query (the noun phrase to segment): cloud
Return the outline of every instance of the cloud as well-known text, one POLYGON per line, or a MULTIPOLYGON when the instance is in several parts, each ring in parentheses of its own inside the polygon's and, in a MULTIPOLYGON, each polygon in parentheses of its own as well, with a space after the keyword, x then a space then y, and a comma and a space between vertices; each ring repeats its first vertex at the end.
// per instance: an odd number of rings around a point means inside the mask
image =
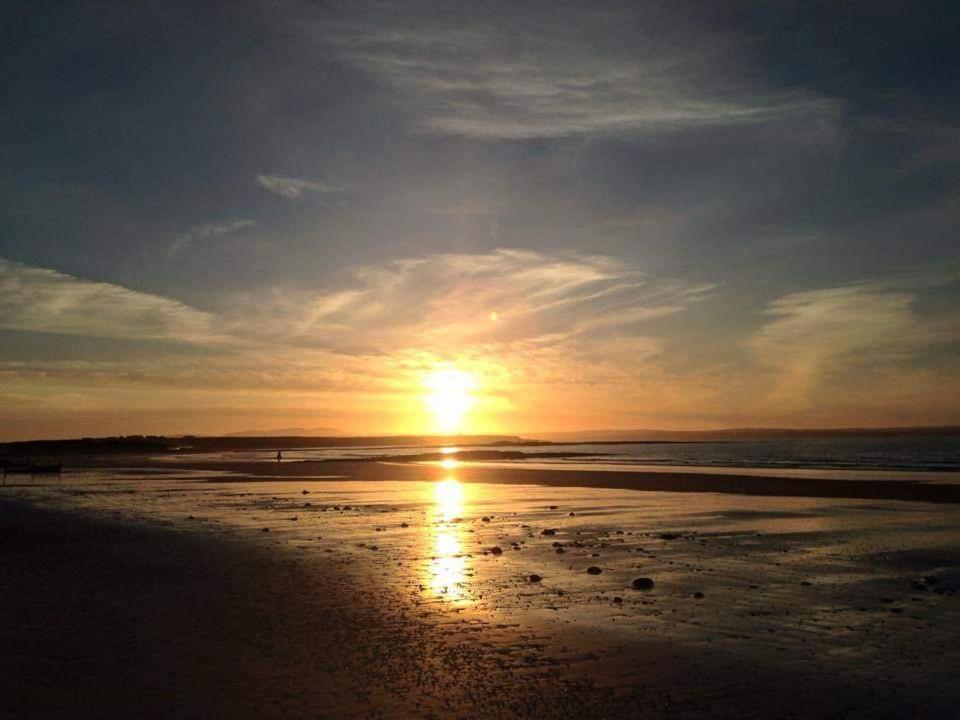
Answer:
MULTIPOLYGON (((450 363, 475 375, 483 389, 477 411, 482 416, 502 416, 516 408, 528 413, 531 403, 540 409, 579 402, 593 407, 642 400, 649 409, 671 394, 663 385, 666 369, 664 330, 653 322, 680 312, 710 296, 711 286, 648 275, 635 265, 612 257, 569 252, 548 253, 501 248, 488 253, 461 254, 441 253, 359 268, 326 293, 283 287, 233 300, 233 311, 246 336, 255 339, 262 352, 304 363, 300 369, 291 368, 286 380, 336 371, 340 388, 350 388, 361 396, 375 393, 416 403, 422 376, 436 366, 450 363)), ((273 366, 266 359, 259 366, 273 366)))
MULTIPOLYGON (((495 374, 508 366, 513 378, 559 378, 564 382, 589 382, 632 371, 661 351, 661 342, 647 326, 653 320, 674 314, 707 296, 710 286, 652 277, 630 264, 611 257, 570 252, 550 254, 524 250, 503 249, 481 254, 436 254, 358 268, 328 291, 282 287, 227 297, 219 314, 202 312, 174 300, 110 284, 83 280, 52 270, 0 261, 0 328, 107 338, 176 340, 203 346, 207 353, 226 353, 223 360, 208 368, 210 357, 135 363, 96 374, 97 380, 176 378, 178 384, 192 385, 198 378, 217 386, 328 388, 408 388, 418 370, 440 361, 463 361, 495 374)), ((95 373, 92 364, 58 366, 58 374, 95 373)))
POLYGON ((125 288, 114 284, 84 280, 54 270, 23 265, 0 258, 0 328, 13 330, 110 338, 145 339, 161 339, 190 342, 204 341, 215 337, 215 322, 211 315, 170 299, 125 288))
POLYGON ((623 261, 611 257, 568 252, 552 254, 512 249, 501 249, 482 254, 437 254, 356 269, 342 287, 324 294, 278 287, 266 297, 259 294, 248 297, 242 311, 244 319, 261 310, 263 327, 275 327, 277 341, 340 348, 363 348, 372 352, 388 352, 411 346, 439 353, 458 351, 475 344, 587 340, 610 335, 636 333, 638 326, 651 319, 678 312, 705 295, 710 286, 652 277, 623 261))
POLYGON ((291 178, 274 175, 258 175, 256 181, 258 185, 272 193, 293 199, 300 199, 306 191, 321 194, 338 194, 345 191, 346 187, 332 185, 325 183, 295 178, 291 178))
MULTIPOLYGON (((922 292, 960 279, 957 274, 940 269, 932 272, 846 284, 834 287, 788 294, 770 303, 763 313, 771 320, 747 341, 761 368, 774 373, 775 385, 769 397, 781 405, 800 408, 811 406, 815 394, 829 387, 838 387, 842 390, 861 383, 872 374, 897 368, 902 381, 908 376, 911 361, 929 353, 939 346, 960 341, 960 332, 952 318, 920 313, 917 304, 922 292)), ((890 387, 869 388, 877 395, 889 395, 890 387)))
POLYGON ((172 257, 186 249, 196 241, 203 240, 235 232, 255 224, 253 220, 242 219, 240 220, 211 224, 200 224, 191 227, 186 231, 177 235, 170 247, 168 254, 172 257))
POLYGON ((473 16, 469 7, 426 2, 414 4, 414 10, 394 14, 382 5, 356 7, 351 23, 308 22, 307 32, 337 48, 346 60, 362 67, 393 90, 393 97, 423 131, 491 139, 520 139, 594 134, 615 135, 689 127, 743 125, 786 120, 809 122, 835 119, 841 110, 838 101, 801 88, 770 89, 736 59, 742 54, 732 41, 699 28, 662 27, 663 22, 641 7, 612 9, 551 6, 549 11, 520 5, 502 7, 500 13, 473 16))

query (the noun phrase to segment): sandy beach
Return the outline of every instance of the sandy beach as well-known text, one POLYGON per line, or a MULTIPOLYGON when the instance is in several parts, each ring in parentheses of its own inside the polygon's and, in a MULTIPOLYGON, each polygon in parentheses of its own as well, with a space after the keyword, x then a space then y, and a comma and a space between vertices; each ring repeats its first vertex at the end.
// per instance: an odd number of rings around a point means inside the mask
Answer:
POLYGON ((960 507, 952 503, 800 497, 625 489, 600 472, 596 487, 582 486, 578 472, 536 476, 515 472, 513 484, 483 468, 428 469, 357 463, 352 478, 296 477, 297 462, 261 469, 272 478, 203 468, 144 466, 74 469, 57 481, 34 479, 9 483, 0 496, 2 562, 0 716, 13 718, 82 717, 543 717, 836 717, 851 718, 954 717, 960 691, 952 677, 960 656, 953 639, 960 628, 960 507), (379 469, 390 482, 360 478, 379 469))

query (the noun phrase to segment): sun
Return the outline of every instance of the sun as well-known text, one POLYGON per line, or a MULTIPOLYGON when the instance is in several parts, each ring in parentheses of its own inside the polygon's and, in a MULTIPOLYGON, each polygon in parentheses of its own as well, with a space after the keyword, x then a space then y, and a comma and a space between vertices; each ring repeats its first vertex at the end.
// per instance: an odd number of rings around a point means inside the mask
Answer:
POLYGON ((476 378, 472 373, 453 367, 441 367, 432 371, 425 376, 423 383, 425 390, 425 402, 433 417, 436 430, 443 433, 450 434, 462 431, 466 415, 475 401, 473 393, 477 386, 476 378))

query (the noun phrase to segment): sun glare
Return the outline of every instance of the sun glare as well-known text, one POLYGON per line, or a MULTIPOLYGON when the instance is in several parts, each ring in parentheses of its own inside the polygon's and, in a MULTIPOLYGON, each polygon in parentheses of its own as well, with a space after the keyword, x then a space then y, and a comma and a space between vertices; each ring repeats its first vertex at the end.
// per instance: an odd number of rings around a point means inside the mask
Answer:
POLYGON ((445 433, 454 433, 462 431, 466 416, 475 400, 473 392, 478 385, 473 374, 456 368, 445 367, 434 370, 427 375, 424 381, 426 392, 426 403, 432 413, 436 430, 445 433))
POLYGON ((437 597, 460 604, 469 601, 466 591, 469 557, 465 550, 464 529, 459 519, 464 509, 464 486, 451 476, 433 485, 434 498, 433 509, 434 520, 432 553, 429 561, 425 568, 425 582, 437 597))

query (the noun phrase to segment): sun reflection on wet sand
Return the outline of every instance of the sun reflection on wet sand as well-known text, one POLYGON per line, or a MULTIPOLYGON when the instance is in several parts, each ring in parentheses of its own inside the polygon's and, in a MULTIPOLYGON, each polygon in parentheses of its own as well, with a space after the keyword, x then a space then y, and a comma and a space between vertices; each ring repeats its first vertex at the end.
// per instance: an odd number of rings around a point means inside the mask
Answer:
POLYGON ((468 576, 468 557, 465 552, 460 521, 464 504, 465 486, 452 477, 448 477, 434 484, 433 523, 429 526, 433 532, 432 545, 429 562, 425 567, 425 583, 436 596, 462 604, 468 600, 465 584, 468 576))

